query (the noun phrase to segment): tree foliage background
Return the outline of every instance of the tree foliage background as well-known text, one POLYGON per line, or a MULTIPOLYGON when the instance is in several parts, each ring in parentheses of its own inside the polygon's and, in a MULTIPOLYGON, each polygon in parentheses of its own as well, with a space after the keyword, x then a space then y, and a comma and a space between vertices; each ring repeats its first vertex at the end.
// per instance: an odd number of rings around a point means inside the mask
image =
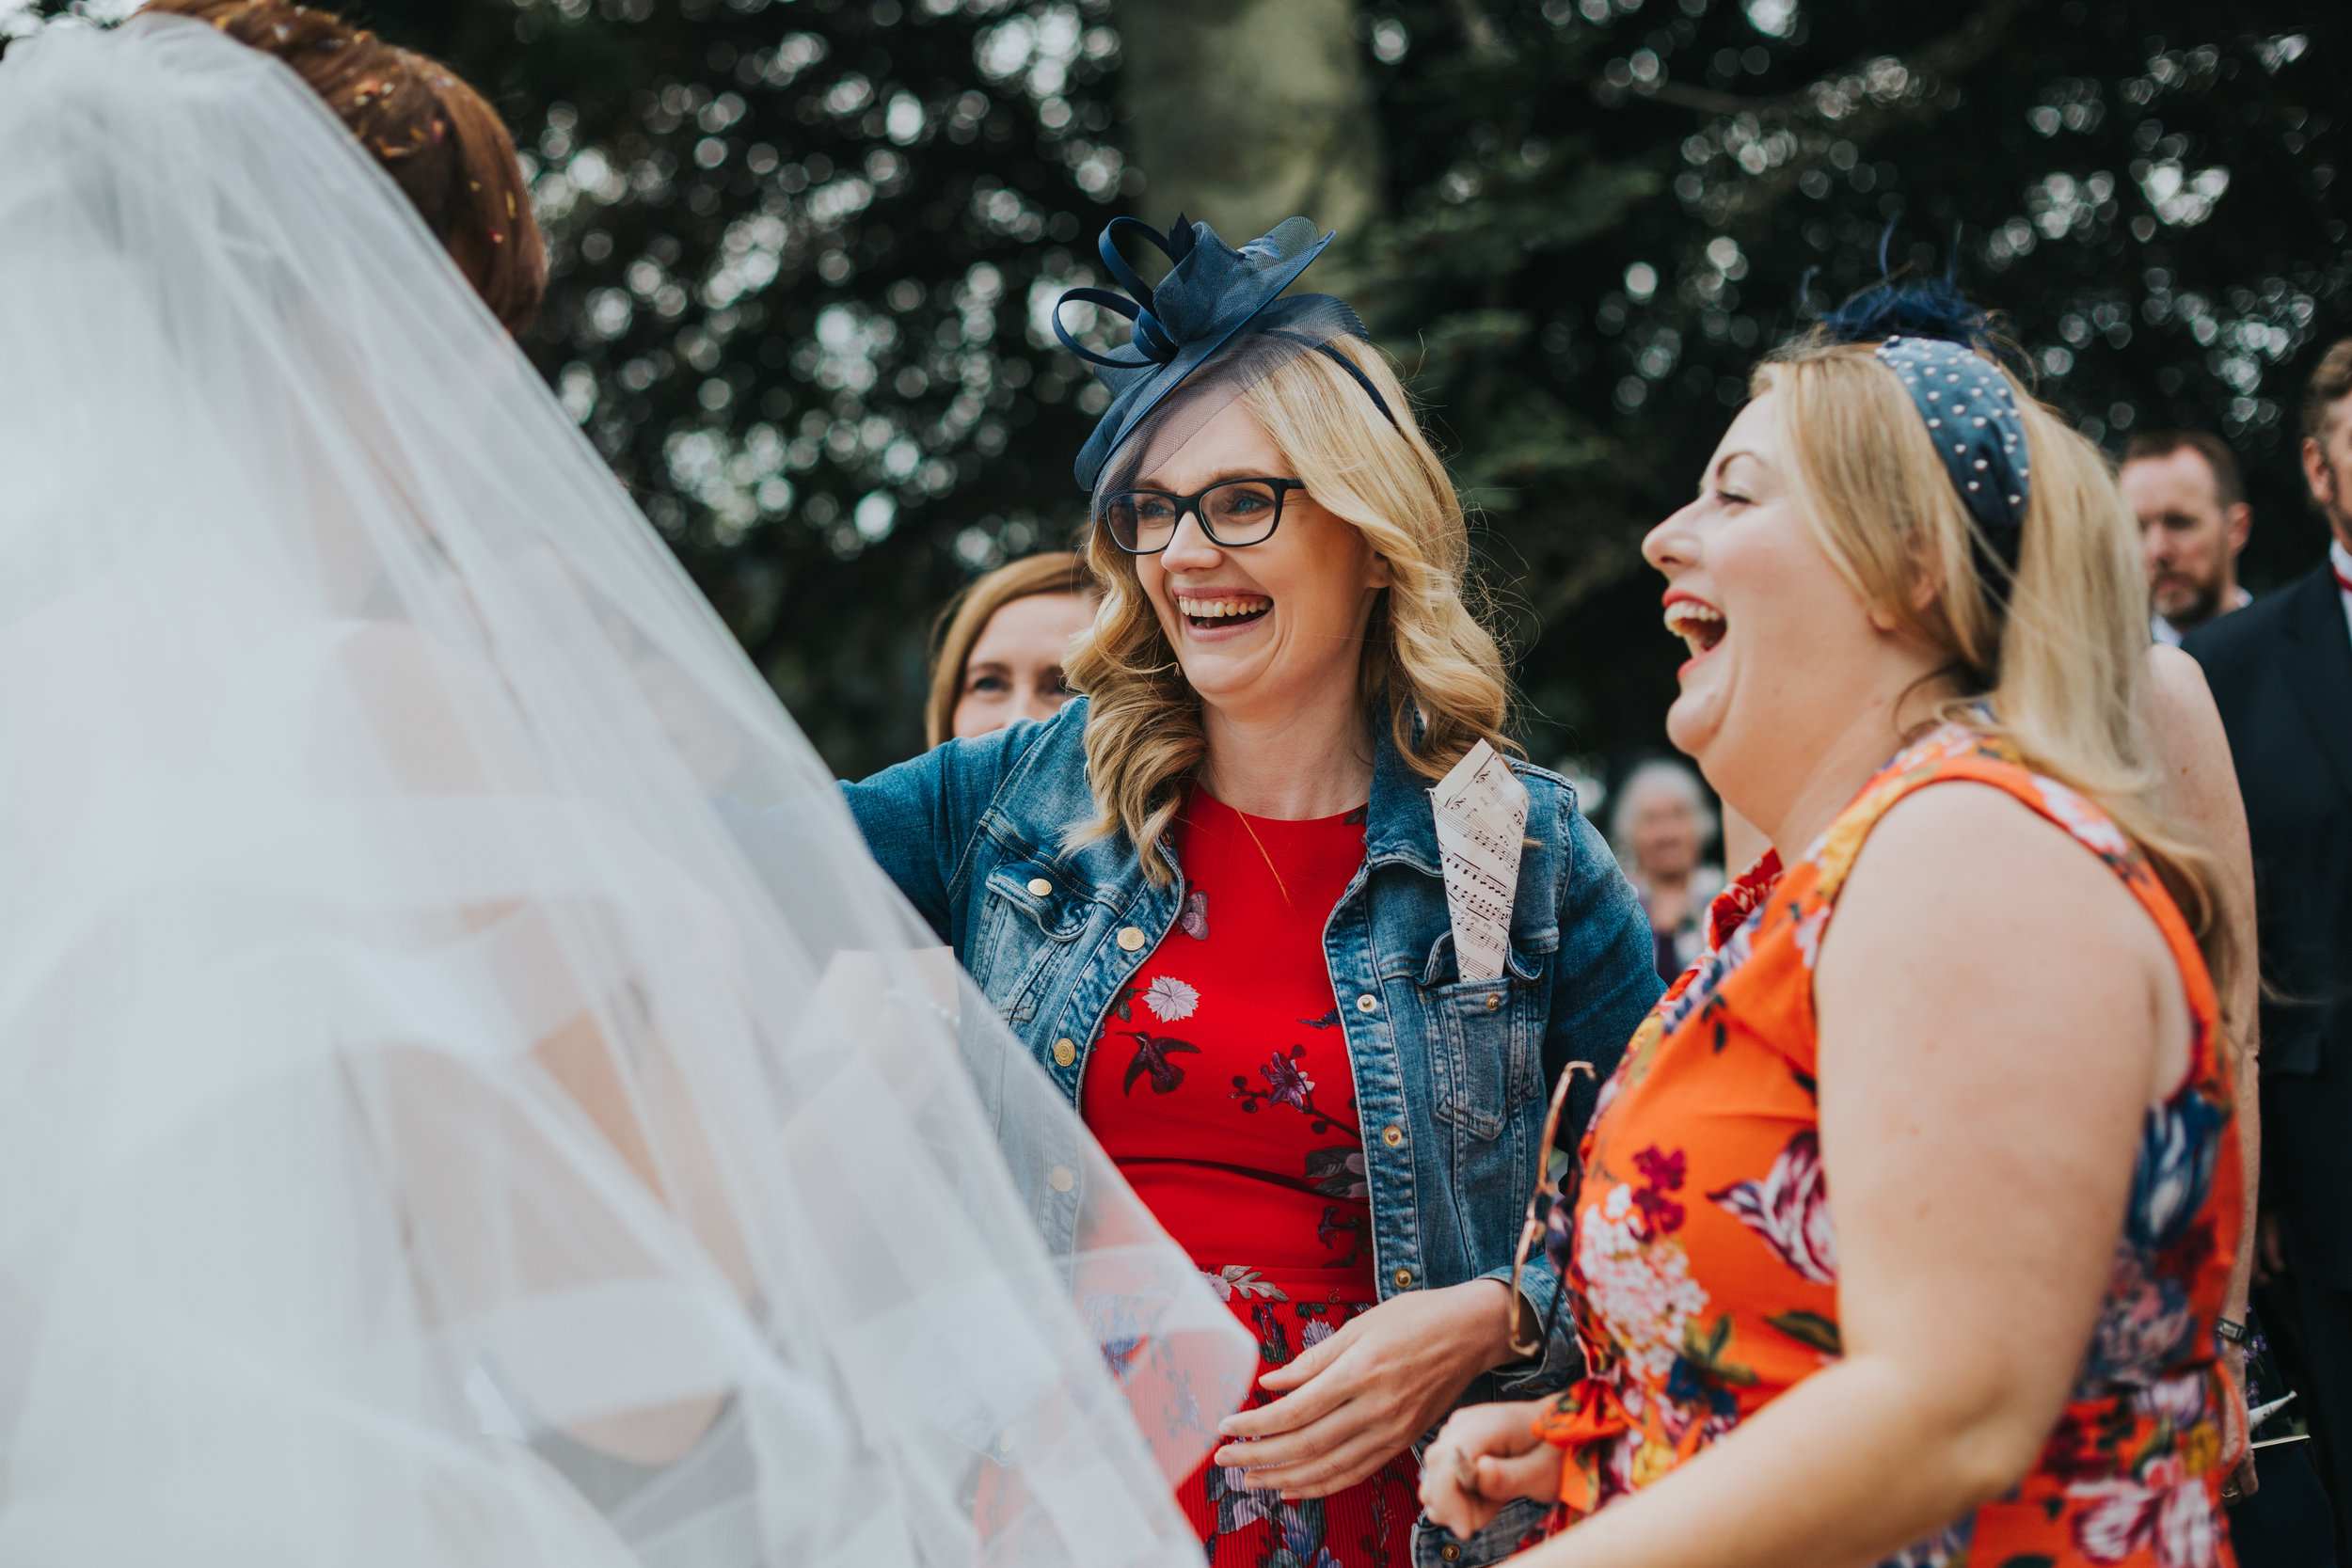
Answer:
MULTIPOLYGON (((854 776, 917 749, 925 632, 937 607, 976 570, 1068 538, 1083 510, 1068 473, 1096 397, 1044 325, 1058 291, 1095 278, 1094 238, 1120 212, 1166 224, 1177 193, 1221 227, 1268 191, 1312 190, 1373 213, 1327 263, 1406 368, 1478 515, 1486 579, 1512 625, 1532 752, 1599 768, 1657 748, 1680 648, 1660 630, 1640 534, 1688 496, 1759 354, 1880 270, 1955 271, 2033 356, 2044 395, 2106 443, 2159 424, 2219 430, 2246 458, 2258 517, 2244 573, 2259 592, 2311 563, 2325 546, 2291 465, 2298 386, 2320 349, 2352 328, 2352 260, 2338 190, 2352 107, 2352 21, 2324 0, 2255 0, 2224 9, 2154 0, 1989 0, 1938 8, 1818 0, 363 0, 355 12, 391 39, 447 57, 500 103, 530 161, 553 254, 553 290, 527 349, 837 769, 854 776), (1288 123, 1341 127, 1335 135, 1247 135, 1219 162, 1189 150, 1200 127, 1243 127, 1289 81, 1288 123), (1197 28, 1247 56, 1172 46, 1197 28), (1136 164, 1136 149, 1182 149, 1161 170, 1136 164), (1275 165, 1331 161, 1330 182, 1275 165)), ((56 0, 0 0, 0 36, 29 31, 56 0)))

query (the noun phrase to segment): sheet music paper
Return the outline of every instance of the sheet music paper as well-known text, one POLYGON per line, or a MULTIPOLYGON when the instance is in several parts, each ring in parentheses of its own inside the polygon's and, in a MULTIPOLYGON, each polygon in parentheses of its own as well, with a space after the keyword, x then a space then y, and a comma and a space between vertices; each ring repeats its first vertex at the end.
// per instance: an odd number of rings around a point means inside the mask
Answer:
POLYGON ((1507 957, 1508 934, 1529 806, 1528 791, 1502 758, 1483 738, 1431 792, 1459 976, 1464 981, 1492 980, 1502 975, 1507 957))

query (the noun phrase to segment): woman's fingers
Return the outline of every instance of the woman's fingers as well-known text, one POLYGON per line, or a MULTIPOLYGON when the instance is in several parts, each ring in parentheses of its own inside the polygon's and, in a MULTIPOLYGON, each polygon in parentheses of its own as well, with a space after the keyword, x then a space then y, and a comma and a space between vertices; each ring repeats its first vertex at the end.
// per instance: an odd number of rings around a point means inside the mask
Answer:
MULTIPOLYGON (((1380 1418, 1390 1413, 1377 1399, 1348 1400, 1343 1396, 1320 1414, 1289 1414, 1263 1438, 1226 1441, 1214 1455, 1216 1464, 1253 1470, 1302 1463, 1368 1430, 1385 1430, 1390 1423, 1380 1418)), ((1315 1394, 1313 1389, 1247 1414, 1257 1417, 1315 1394)), ((1408 1438, 1397 1441, 1400 1449, 1408 1438)))
POLYGON ((1474 1466, 1441 1438, 1426 1454, 1421 1475, 1418 1497, 1432 1520, 1458 1537, 1466 1538, 1484 1528, 1500 1510, 1500 1504, 1485 1496, 1476 1483, 1474 1466))
POLYGON ((1366 1321, 1360 1316, 1291 1361, 1265 1373, 1258 1380, 1261 1386, 1279 1393, 1296 1387, 1332 1364, 1362 1336, 1358 1325, 1366 1321))
MULTIPOLYGON (((1326 1375, 1311 1377, 1301 1386, 1264 1405, 1238 1413, 1220 1423, 1219 1433, 1230 1438, 1263 1439, 1300 1430, 1320 1419, 1359 1395, 1353 1362, 1336 1357, 1326 1375)), ((1261 1381, 1271 1386, 1271 1375, 1261 1381)))
POLYGON ((1403 1446, 1379 1434, 1361 1432, 1292 1464, 1248 1470, 1244 1483, 1253 1490, 1277 1491, 1289 1497, 1321 1497, 1340 1492, 1376 1473, 1403 1446))
POLYGON ((1538 1441, 1529 1451, 1507 1456, 1487 1455, 1475 1461, 1476 1489, 1481 1497, 1498 1503, 1514 1498, 1528 1498, 1548 1503, 1557 1501, 1562 1475, 1563 1454, 1551 1446, 1538 1441))

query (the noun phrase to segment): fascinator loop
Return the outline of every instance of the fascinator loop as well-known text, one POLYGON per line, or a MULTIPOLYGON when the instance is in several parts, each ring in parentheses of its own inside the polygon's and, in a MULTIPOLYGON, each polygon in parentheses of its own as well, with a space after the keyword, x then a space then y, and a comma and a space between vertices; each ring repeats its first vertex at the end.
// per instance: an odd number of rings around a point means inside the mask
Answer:
POLYGON ((1367 339, 1360 321, 1344 302, 1327 294, 1284 295, 1286 290, 1336 237, 1297 216, 1237 249, 1227 245, 1206 223, 1188 223, 1181 214, 1166 234, 1131 216, 1112 219, 1097 242, 1104 267, 1120 291, 1088 286, 1067 290, 1056 303, 1052 320, 1055 335, 1069 351, 1093 367, 1112 400, 1077 458, 1074 474, 1081 487, 1095 491, 1115 457, 1128 471, 1146 451, 1165 451, 1198 429, 1209 414, 1301 352, 1321 352, 1346 372, 1393 427, 1398 418, 1360 367, 1333 345, 1342 338, 1367 339), (1128 341, 1105 353, 1087 347, 1062 323, 1062 311, 1075 302, 1104 309, 1131 323, 1128 341), (1132 233, 1168 258, 1171 268, 1156 287, 1146 283, 1120 249, 1120 238, 1132 233))

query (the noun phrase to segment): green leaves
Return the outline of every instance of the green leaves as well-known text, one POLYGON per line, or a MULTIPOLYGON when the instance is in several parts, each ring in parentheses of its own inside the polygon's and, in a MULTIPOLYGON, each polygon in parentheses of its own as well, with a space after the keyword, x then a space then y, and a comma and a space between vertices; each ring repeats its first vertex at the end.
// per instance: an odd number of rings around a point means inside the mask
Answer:
POLYGON ((1822 1315, 1806 1310, 1794 1309, 1768 1317, 1765 1321, 1772 1327, 1826 1355, 1842 1356, 1842 1335, 1836 1322, 1822 1315))

